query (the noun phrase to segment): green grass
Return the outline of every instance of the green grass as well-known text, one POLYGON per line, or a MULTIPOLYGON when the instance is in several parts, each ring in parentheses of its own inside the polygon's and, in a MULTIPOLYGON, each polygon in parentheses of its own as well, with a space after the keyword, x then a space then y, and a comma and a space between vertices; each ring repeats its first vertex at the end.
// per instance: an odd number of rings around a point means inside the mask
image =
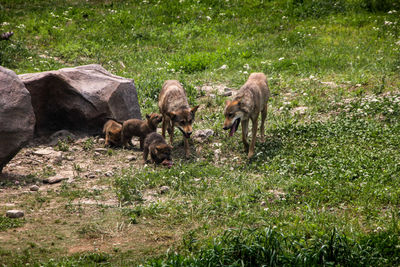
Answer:
POLYGON ((25 221, 22 219, 18 219, 10 218, 2 216, 0 216, 0 231, 4 231, 11 228, 15 228, 19 227, 23 225, 25 221))
MULTIPOLYGON (((194 145, 202 148, 198 158, 182 161, 179 152, 174 151, 175 166, 170 169, 149 167, 125 168, 115 175, 114 189, 123 206, 121 211, 129 224, 165 227, 181 233, 182 242, 171 247, 169 253, 162 255, 147 253, 141 263, 152 266, 285 265, 387 265, 399 265, 398 239, 400 152, 399 96, 400 76, 400 5, 394 0, 349 0, 201 1, 77 1, 22 1, 0 0, 0 32, 12 30, 16 33, 9 41, 0 41, 0 64, 19 73, 34 72, 92 63, 101 64, 112 73, 134 79, 143 114, 156 111, 159 91, 165 79, 178 79, 184 84, 191 105, 198 104, 202 107, 196 115, 195 129, 212 128, 216 133, 208 143, 194 145), (255 158, 247 161, 238 133, 231 139, 222 130, 224 97, 207 98, 197 88, 207 84, 239 88, 251 72, 267 73, 272 94, 267 124, 266 143, 257 142, 255 158), (145 200, 146 194, 166 185, 171 189, 152 203, 145 200), (305 115, 293 114, 295 107, 307 107, 305 115), (215 149, 220 149, 220 157, 215 157, 215 149), (333 87, 320 82, 333 82, 333 87)), ((130 260, 129 252, 107 254, 85 254, 40 262, 43 266, 122 265, 130 260)), ((84 196, 97 196, 93 193, 63 186, 58 194, 70 200, 84 196)), ((99 230, 89 227, 77 229, 83 235, 99 230)), ((59 142, 58 150, 69 151, 69 142, 59 142)), ((86 151, 92 150, 94 140, 88 139, 84 145, 86 151)), ((18 254, 14 262, 30 262, 23 255, 18 254)), ((42 170, 45 177, 54 171, 47 167, 42 170)), ((180 150, 180 134, 173 146, 180 150)), ((109 150, 110 160, 116 152, 109 150)), ((35 257, 39 263, 41 251, 35 257)))

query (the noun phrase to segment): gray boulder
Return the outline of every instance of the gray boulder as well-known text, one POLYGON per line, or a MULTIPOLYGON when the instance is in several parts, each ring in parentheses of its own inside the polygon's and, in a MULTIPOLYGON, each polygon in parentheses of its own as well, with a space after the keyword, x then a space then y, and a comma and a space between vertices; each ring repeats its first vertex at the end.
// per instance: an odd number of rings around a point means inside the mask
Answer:
POLYGON ((0 173, 4 167, 33 136, 35 121, 34 112, 31 103, 31 98, 29 92, 15 73, 7 68, 0 67, 0 173))
POLYGON ((107 117, 111 117, 120 120, 126 120, 132 118, 141 118, 140 108, 138 102, 136 89, 133 80, 113 75, 99 65, 94 64, 70 68, 64 68, 59 70, 19 75, 21 79, 31 94, 32 99, 32 103, 36 117, 36 123, 35 132, 39 135, 51 133, 63 129, 80 131, 92 134, 100 133, 107 117))

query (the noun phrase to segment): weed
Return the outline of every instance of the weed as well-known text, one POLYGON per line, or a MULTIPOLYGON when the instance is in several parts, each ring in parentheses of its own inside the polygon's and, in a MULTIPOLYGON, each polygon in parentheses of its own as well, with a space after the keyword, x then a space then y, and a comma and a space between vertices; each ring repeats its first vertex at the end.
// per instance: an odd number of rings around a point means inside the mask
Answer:
POLYGON ((94 140, 91 136, 91 138, 89 138, 86 140, 85 141, 83 145, 83 149, 86 151, 88 151, 92 149, 93 149, 94 145, 94 140))
POLYGON ((13 228, 21 227, 25 222, 25 220, 24 219, 20 219, 10 218, 4 216, 0 216, 0 231, 4 231, 8 229, 13 228))
POLYGON ((66 140, 58 140, 56 149, 59 151, 61 151, 65 152, 69 151, 69 142, 66 140))

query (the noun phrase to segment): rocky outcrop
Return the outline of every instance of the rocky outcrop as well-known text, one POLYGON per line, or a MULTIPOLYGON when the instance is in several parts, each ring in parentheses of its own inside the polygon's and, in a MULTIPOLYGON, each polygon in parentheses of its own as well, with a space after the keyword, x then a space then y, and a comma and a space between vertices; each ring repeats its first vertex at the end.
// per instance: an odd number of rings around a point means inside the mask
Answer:
POLYGON ((6 68, 0 67, 0 173, 3 168, 33 136, 35 120, 34 112, 32 107, 30 94, 16 74, 12 71, 6 68))
POLYGON ((132 118, 141 118, 140 108, 138 102, 136 89, 133 80, 113 75, 108 72, 99 65, 87 65, 74 68, 65 68, 60 70, 20 75, 21 79, 31 94, 32 104, 36 118, 36 122, 35 131, 38 135, 51 133, 63 129, 86 132, 92 134, 100 133, 107 117, 111 117, 120 120, 126 120, 132 118))

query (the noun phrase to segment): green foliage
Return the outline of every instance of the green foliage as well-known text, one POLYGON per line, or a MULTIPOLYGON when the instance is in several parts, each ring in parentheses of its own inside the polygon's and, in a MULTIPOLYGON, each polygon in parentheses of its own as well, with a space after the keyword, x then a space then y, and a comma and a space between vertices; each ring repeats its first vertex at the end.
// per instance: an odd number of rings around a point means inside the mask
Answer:
POLYGON ((310 238, 305 236, 287 235, 272 228, 267 228, 262 230, 256 229, 240 230, 228 230, 222 236, 217 238, 194 253, 180 254, 169 252, 166 260, 152 260, 143 266, 352 266, 397 265, 400 261, 399 239, 397 232, 389 231, 362 235, 357 242, 340 233, 334 229, 328 233, 310 238), (371 247, 371 240, 378 240, 371 247))
POLYGON ((85 141, 83 144, 83 150, 87 151, 91 150, 94 146, 94 139, 91 137, 86 140, 85 141))
POLYGON ((0 216, 0 231, 4 231, 8 229, 13 228, 21 227, 25 222, 25 220, 23 219, 13 218, 9 218, 4 216, 0 216))

